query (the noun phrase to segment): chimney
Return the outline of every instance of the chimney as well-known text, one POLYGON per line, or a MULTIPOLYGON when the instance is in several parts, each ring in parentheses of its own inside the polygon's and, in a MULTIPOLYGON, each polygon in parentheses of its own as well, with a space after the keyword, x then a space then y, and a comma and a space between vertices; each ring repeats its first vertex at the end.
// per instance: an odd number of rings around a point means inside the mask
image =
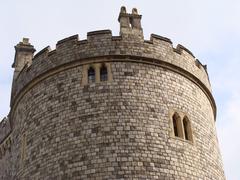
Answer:
POLYGON ((136 8, 133 8, 132 10, 131 19, 130 20, 132 28, 135 29, 142 31, 141 22, 141 18, 142 16, 138 14, 138 12, 136 8))
POLYGON ((120 35, 123 37, 133 37, 134 39, 138 39, 143 40, 143 31, 141 25, 141 18, 142 16, 138 14, 137 9, 135 8, 132 9, 132 14, 127 13, 126 8, 123 6, 122 5, 120 12, 118 19, 118 20, 120 23, 120 35))
POLYGON ((33 55, 35 51, 34 47, 29 43, 29 39, 27 38, 23 38, 22 42, 19 42, 15 47, 15 54, 14 63, 12 64, 12 68, 14 68, 14 71, 12 85, 11 99, 10 106, 12 106, 12 102, 16 87, 16 83, 15 83, 18 76, 21 71, 24 67, 25 65, 30 66, 32 62, 33 56, 33 55))
POLYGON ((33 56, 33 55, 35 51, 34 47, 29 43, 29 39, 27 38, 23 38, 22 42, 19 42, 15 47, 15 55, 14 62, 12 66, 14 69, 15 67, 13 81, 15 81, 15 80, 25 65, 26 65, 30 66, 32 62, 33 56))
POLYGON ((124 34, 124 32, 130 31, 131 27, 130 26, 130 14, 127 14, 126 9, 124 6, 122 6, 120 12, 118 19, 118 20, 120 24, 120 35, 124 34))

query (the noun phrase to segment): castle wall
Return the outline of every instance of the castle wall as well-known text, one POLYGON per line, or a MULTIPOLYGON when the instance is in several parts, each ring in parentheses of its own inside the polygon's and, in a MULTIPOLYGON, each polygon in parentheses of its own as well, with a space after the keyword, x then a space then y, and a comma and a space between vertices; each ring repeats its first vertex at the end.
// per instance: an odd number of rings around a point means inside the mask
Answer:
POLYGON ((11 150, 10 148, 5 150, 4 151, 4 155, 3 152, 0 156, 0 179, 3 180, 11 180, 12 178, 12 166, 11 162, 12 164, 11 154, 11 150))
POLYGON ((128 14, 125 7, 122 7, 118 19, 120 23, 120 36, 112 36, 111 30, 105 30, 89 32, 86 40, 78 40, 78 34, 58 41, 55 51, 48 46, 33 56, 35 50, 26 37, 15 48, 16 52, 13 65, 14 73, 11 101, 11 110, 7 119, 0 124, 0 179, 128 179, 205 179, 218 180, 225 179, 217 139, 215 126, 216 110, 215 102, 211 93, 211 88, 206 68, 188 49, 181 45, 174 48, 170 39, 152 34, 149 40, 144 40, 141 24, 141 17, 135 8, 128 14), (101 81, 100 66, 108 70, 107 81, 101 81), (95 81, 90 83, 88 71, 90 67, 95 69, 95 81))
POLYGON ((11 130, 11 128, 9 118, 5 118, 1 121, 0 122, 0 144, 3 143, 3 142, 8 135, 10 134, 11 130))
POLYGON ((11 132, 11 128, 9 118, 4 118, 0 123, 0 179, 10 179, 12 171, 11 164, 11 160, 12 146, 11 148, 12 143, 11 132))
POLYGON ((214 113, 208 97, 199 86, 184 76, 176 72, 148 62, 134 62, 129 58, 107 59, 102 58, 85 60, 78 64, 63 68, 55 69, 55 73, 50 74, 33 85, 25 93, 12 113, 14 121, 14 129, 12 133, 15 143, 15 156, 16 177, 20 179, 26 179, 30 177, 34 179, 126 179, 134 178, 153 179, 204 179, 219 180, 224 178, 214 123, 214 113), (83 69, 82 64, 106 61, 110 62, 113 78, 112 82, 104 82, 82 85, 83 69), (193 133, 193 142, 186 141, 172 136, 170 111, 179 111, 187 114, 191 122, 193 133))
MULTIPOLYGON (((128 37, 113 37, 110 30, 104 30, 102 31, 97 31, 88 33, 87 40, 78 41, 78 36, 73 36, 60 41, 56 44, 56 50, 51 51, 49 46, 47 47, 35 55, 31 66, 25 66, 16 80, 13 88, 12 99, 12 105, 13 105, 21 91, 32 81, 38 77, 42 76, 45 73, 57 67, 78 61, 82 61, 90 58, 91 59, 99 57, 104 57, 108 58, 122 56, 131 56, 137 58, 141 61, 141 59, 148 59, 148 61, 157 63, 158 64, 171 64, 173 69, 181 69, 190 75, 195 77, 209 93, 211 96, 211 90, 208 77, 206 71, 199 61, 195 59, 191 52, 179 44, 176 49, 172 47, 172 43, 169 39, 154 35, 151 36, 150 40, 137 39, 130 36, 128 37)), ((211 105, 215 108, 215 104, 211 105)), ((212 101, 214 103, 213 98, 212 101)))

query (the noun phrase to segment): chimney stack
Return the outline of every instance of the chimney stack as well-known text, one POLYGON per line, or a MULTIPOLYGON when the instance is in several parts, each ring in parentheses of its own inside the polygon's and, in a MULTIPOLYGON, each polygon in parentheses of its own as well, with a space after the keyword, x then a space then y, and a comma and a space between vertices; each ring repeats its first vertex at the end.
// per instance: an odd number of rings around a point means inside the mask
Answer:
POLYGON ((141 18, 142 16, 138 14, 138 12, 136 8, 133 8, 131 14, 127 13, 126 8, 123 6, 122 5, 120 12, 118 19, 118 20, 120 23, 120 35, 123 37, 127 37, 131 36, 138 37, 143 40, 143 31, 141 25, 141 18))
POLYGON ((14 69, 15 67, 13 80, 14 82, 20 72, 23 68, 26 65, 30 66, 32 62, 33 56, 35 51, 34 46, 29 43, 29 39, 27 38, 23 38, 22 42, 19 42, 15 47, 15 55, 14 62, 12 66, 14 69))

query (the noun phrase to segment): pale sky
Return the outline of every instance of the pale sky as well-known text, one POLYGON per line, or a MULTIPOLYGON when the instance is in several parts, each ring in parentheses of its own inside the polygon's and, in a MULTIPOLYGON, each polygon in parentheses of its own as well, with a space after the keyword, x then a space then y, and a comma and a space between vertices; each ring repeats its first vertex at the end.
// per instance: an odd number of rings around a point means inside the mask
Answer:
POLYGON ((153 33, 168 37, 173 41, 174 45, 181 44, 190 49, 193 53, 203 64, 207 64, 213 92, 218 107, 216 123, 221 152, 225 169, 225 173, 228 180, 240 180, 240 174, 240 133, 240 119, 238 116, 240 109, 240 69, 240 0, 170 0, 166 1, 156 0, 120 0, 116 1, 106 0, 90 0, 86 1, 74 0, 43 0, 39 1, 27 0, 7 0, 0 3, 0 97, 0 120, 9 113, 9 102, 13 69, 11 68, 14 58, 14 46, 25 37, 30 38, 30 42, 34 45, 37 51, 49 45, 54 49, 57 41, 75 34, 79 34, 80 39, 85 39, 87 32, 104 29, 111 29, 114 35, 119 35, 119 25, 117 20, 120 8, 123 4, 129 12, 134 7, 138 8, 139 13, 143 15, 142 20, 142 25, 144 32, 145 39, 149 39, 151 33, 153 33))

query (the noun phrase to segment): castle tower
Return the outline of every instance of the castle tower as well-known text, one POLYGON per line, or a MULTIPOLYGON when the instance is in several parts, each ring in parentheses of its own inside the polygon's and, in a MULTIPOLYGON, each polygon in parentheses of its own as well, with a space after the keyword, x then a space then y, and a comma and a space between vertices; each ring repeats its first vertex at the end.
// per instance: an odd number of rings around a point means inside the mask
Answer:
POLYGON ((141 22, 141 16, 135 8, 129 14, 123 6, 118 19, 120 26, 120 36, 113 36, 110 30, 87 32, 87 40, 79 40, 77 34, 57 42, 56 49, 45 48, 33 56, 34 48, 26 40, 16 46, 15 69, 11 102, 11 110, 8 118, 4 121, 6 125, 0 124, 0 132, 4 129, 6 133, 0 133, 0 145, 1 150, 0 159, 0 179, 167 179, 194 179, 225 180, 224 173, 218 143, 215 124, 216 116, 216 107, 206 69, 193 55, 188 49, 181 45, 174 48, 170 39, 152 33, 150 40, 144 40, 141 22))

